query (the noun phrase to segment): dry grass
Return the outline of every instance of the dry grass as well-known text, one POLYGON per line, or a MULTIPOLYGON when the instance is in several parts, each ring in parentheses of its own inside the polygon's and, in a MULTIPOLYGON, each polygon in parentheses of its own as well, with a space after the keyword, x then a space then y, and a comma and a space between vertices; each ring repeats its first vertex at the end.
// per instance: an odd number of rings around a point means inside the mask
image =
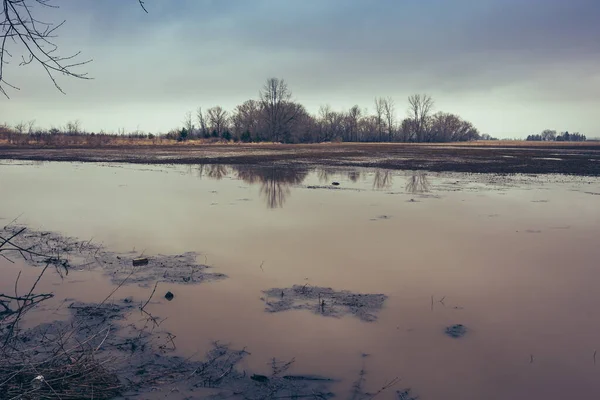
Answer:
POLYGON ((105 135, 76 135, 72 136, 68 135, 48 135, 40 137, 30 137, 25 134, 20 136, 14 136, 9 139, 0 137, 0 146, 7 146, 16 148, 23 147, 48 147, 52 148, 71 147, 93 148, 100 147, 109 147, 138 146, 142 147, 161 146, 180 146, 182 147, 204 145, 235 145, 236 143, 214 138, 206 139, 193 139, 184 141, 180 141, 158 137, 154 139, 121 137, 105 135))
POLYGON ((600 147, 600 141, 571 142, 551 141, 536 141, 514 140, 498 140, 496 141, 478 141, 455 143, 450 143, 438 144, 441 145, 454 145, 480 147, 535 147, 539 148, 548 147, 570 147, 595 146, 600 147))
POLYGON ((111 360, 101 361, 97 359, 93 350, 80 346, 68 350, 56 347, 48 349, 47 343, 42 357, 29 349, 16 350, 4 355, 0 366, 0 398, 5 399, 46 399, 51 400, 58 399, 112 399, 119 395, 122 387, 117 375, 105 367, 111 360))

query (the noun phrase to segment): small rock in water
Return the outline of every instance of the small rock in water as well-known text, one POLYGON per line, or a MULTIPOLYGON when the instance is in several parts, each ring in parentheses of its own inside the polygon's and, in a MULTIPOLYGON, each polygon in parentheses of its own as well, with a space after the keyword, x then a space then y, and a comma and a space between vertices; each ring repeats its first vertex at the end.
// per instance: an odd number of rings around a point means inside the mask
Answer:
POLYGON ((335 181, 331 183, 333 184, 331 185, 335 186, 339 186, 341 184, 339 182, 335 181))
POLYGON ((253 374, 251 377, 252 380, 263 383, 270 381, 268 377, 263 375, 253 374))
POLYGON ((465 335, 467 331, 467 329, 464 325, 460 324, 456 324, 448 327, 445 330, 446 335, 447 335, 453 338, 459 338, 465 335))
POLYGON ((174 298, 174 294, 172 292, 168 291, 165 295, 164 297, 169 301, 170 301, 174 298))

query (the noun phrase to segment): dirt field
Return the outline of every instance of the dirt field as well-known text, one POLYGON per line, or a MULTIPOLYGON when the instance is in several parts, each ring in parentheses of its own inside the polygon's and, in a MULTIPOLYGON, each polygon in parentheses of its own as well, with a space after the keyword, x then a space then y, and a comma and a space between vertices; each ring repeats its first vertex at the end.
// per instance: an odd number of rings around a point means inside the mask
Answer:
POLYGON ((355 166, 396 169, 487 173, 514 173, 547 174, 554 173, 600 176, 600 142, 574 143, 477 142, 464 144, 345 144, 286 145, 276 144, 214 145, 165 145, 147 146, 73 147, 55 148, 0 146, 0 159, 50 161, 105 162, 156 164, 268 164, 272 163, 306 165, 355 166))

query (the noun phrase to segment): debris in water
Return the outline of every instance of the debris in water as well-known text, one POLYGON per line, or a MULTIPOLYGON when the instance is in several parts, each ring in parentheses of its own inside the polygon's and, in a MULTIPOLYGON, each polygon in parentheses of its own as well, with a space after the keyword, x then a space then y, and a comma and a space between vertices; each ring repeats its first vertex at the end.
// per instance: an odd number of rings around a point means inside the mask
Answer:
POLYGON ((268 377, 263 375, 253 374, 251 377, 252 380, 262 383, 268 382, 269 380, 269 378, 268 377))
POLYGON ((313 286, 305 285, 295 285, 289 288, 275 288, 264 291, 267 296, 266 306, 266 311, 271 312, 278 312, 292 310, 309 310, 316 314, 332 317, 339 317, 350 314, 355 316, 364 321, 371 322, 377 319, 376 313, 382 309, 384 301, 388 298, 383 294, 363 294, 353 293, 349 291, 336 291, 331 288, 313 286))
POLYGON ((168 291, 165 295, 164 297, 169 301, 170 301, 174 298, 174 294, 172 292, 168 291))
POLYGON ((409 387, 408 389, 401 390, 396 392, 398 400, 418 400, 420 396, 412 395, 412 391, 409 387))
MULTIPOLYGON (((132 260, 133 267, 134 266, 138 266, 147 265, 148 263, 148 258, 136 258, 132 260)), ((118 260, 119 259, 121 258, 117 256, 118 260)))
POLYGON ((43 384, 45 381, 44 377, 43 375, 39 375, 35 377, 31 382, 32 389, 37 390, 41 389, 43 384))
POLYGON ((464 325, 460 324, 456 324, 448 327, 445 330, 446 335, 447 335, 453 338, 459 338, 465 335, 467 331, 467 329, 464 325))

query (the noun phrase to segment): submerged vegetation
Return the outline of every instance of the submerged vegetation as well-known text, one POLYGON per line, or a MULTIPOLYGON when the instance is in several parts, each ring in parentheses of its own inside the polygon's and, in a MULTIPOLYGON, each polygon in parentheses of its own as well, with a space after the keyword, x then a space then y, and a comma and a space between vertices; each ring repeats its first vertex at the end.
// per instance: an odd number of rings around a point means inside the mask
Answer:
POLYGON ((297 285, 287 288, 274 288, 264 291, 266 308, 266 311, 273 313, 292 310, 309 310, 316 314, 331 317, 340 317, 346 315, 352 315, 366 322, 371 322, 376 321, 377 317, 376 313, 382 309, 387 296, 383 294, 366 294, 354 293, 347 291, 337 291, 331 288, 311 286, 307 284, 305 285, 297 285))
MULTIPOLYGON (((0 293, 0 399, 106 399, 143 396, 148 392, 162 392, 171 398, 176 391, 178 398, 200 395, 204 398, 274 399, 291 398, 308 398, 327 399, 335 396, 332 385, 337 380, 328 376, 289 373, 296 359, 284 361, 271 358, 269 374, 265 375, 252 372, 240 363, 250 354, 245 348, 235 349, 226 344, 214 342, 203 358, 176 356, 176 336, 160 326, 166 319, 154 315, 145 308, 153 299, 159 282, 170 278, 152 276, 157 281, 148 299, 118 298, 116 294, 124 285, 139 281, 133 273, 123 276, 118 274, 120 281, 112 292, 100 303, 86 303, 65 299, 59 308, 68 311, 69 318, 26 327, 21 325, 36 306, 48 311, 55 307, 43 308, 46 300, 53 298, 52 294, 38 293, 38 283, 53 270, 62 275, 79 268, 80 259, 85 259, 94 248, 89 242, 63 238, 56 234, 6 226, 0 232, 0 256, 11 262, 14 254, 40 270, 33 285, 21 293, 17 276, 14 296, 0 293)), ((327 310, 336 305, 342 305, 358 316, 369 321, 374 319, 371 313, 381 307, 385 295, 354 295, 348 292, 335 292, 327 288, 304 287, 301 293, 317 293, 327 301, 327 310)), ((357 381, 352 388, 351 399, 371 399, 396 385, 399 378, 387 380, 379 390, 370 393, 364 389, 365 370, 364 361, 357 381)), ((98 265, 113 274, 112 259, 94 256, 98 265)), ((298 288, 276 290, 298 293, 298 288)), ((411 389, 402 389, 398 394, 408 395, 411 389)), ((170 265, 162 265, 167 271, 173 260, 168 260, 170 265)), ((144 268, 152 268, 150 261, 144 268)))
MULTIPOLYGON (((56 233, 30 230, 9 225, 0 230, 0 256, 11 263, 14 255, 40 271, 33 285, 24 291, 20 291, 18 274, 14 296, 0 293, 0 399, 93 399, 106 400, 131 396, 142 397, 148 392, 162 392, 169 396, 183 397, 258 399, 305 398, 326 399, 336 396, 333 385, 337 380, 326 375, 289 373, 296 359, 284 361, 272 358, 269 364, 270 372, 266 374, 251 372, 242 362, 250 353, 245 348, 234 349, 227 344, 215 342, 200 360, 193 356, 185 358, 176 355, 176 336, 161 326, 166 319, 152 314, 146 307, 152 303, 159 282, 200 283, 203 279, 189 280, 171 279, 182 270, 191 270, 190 274, 202 274, 203 266, 193 267, 195 253, 185 253, 181 260, 160 258, 159 266, 153 266, 153 256, 142 267, 151 273, 137 275, 133 256, 107 252, 87 241, 66 238, 56 233), (38 293, 38 283, 53 270, 61 276, 88 266, 91 259, 113 277, 116 288, 100 303, 87 303, 65 298, 57 310, 54 305, 44 306, 54 295, 50 293, 38 293), (148 299, 119 298, 116 293, 126 284, 157 280, 148 299), (68 311, 68 318, 26 327, 24 323, 36 307, 44 311, 68 311), (165 273, 159 276, 153 273, 157 268, 165 273), (130 272, 123 271, 128 263, 130 272)), ((363 295, 306 285, 265 291, 267 295, 274 291, 301 302, 310 301, 323 315, 334 316, 352 314, 366 321, 374 321, 376 312, 382 307, 386 295, 363 295)), ((373 398, 397 385, 400 378, 387 379, 377 391, 367 391, 365 387, 365 365, 363 360, 358 379, 349 390, 350 398, 364 400, 373 398)), ((414 399, 409 388, 395 392, 399 399, 414 399)), ((274 303, 272 311, 285 311, 290 304, 274 303)), ((173 296, 169 291, 165 297, 170 301, 173 296)), ((306 308, 301 304, 290 308, 306 308)))

